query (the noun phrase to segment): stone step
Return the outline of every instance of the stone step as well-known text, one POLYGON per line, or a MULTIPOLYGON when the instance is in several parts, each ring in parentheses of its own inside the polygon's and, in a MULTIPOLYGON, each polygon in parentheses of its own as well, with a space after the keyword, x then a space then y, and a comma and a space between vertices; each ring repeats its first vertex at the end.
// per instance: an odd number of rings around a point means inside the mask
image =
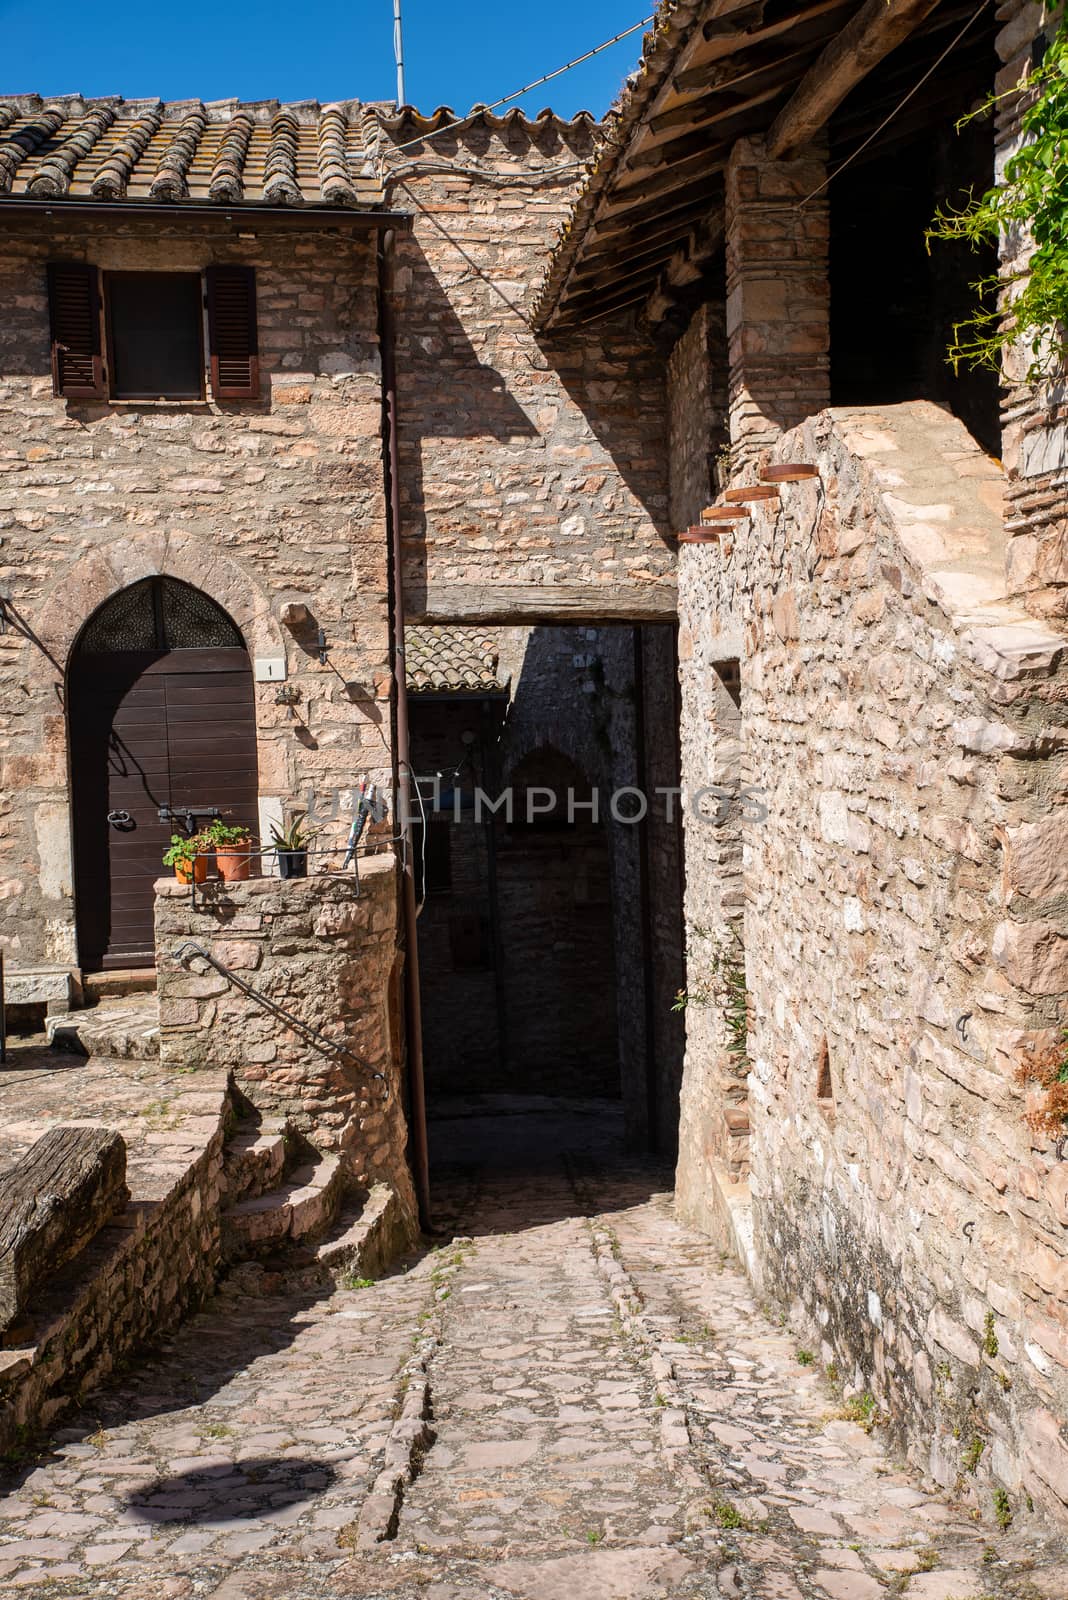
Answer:
POLYGON ((351 1203, 340 1212, 335 1229, 314 1249, 316 1265, 335 1277, 349 1274, 363 1278, 375 1278, 382 1275, 389 1263, 411 1243, 395 1191, 384 1184, 376 1184, 364 1200, 351 1203))
POLYGON ((155 994, 147 994, 122 1003, 102 1003, 95 1007, 46 1018, 46 1033, 51 1047, 84 1056, 126 1060, 159 1060, 160 1038, 158 1000, 155 994))
POLYGON ((328 1231, 340 1207, 343 1191, 344 1174, 338 1158, 327 1156, 294 1169, 289 1181, 264 1194, 243 1200, 225 1210, 222 1215, 223 1253, 231 1261, 277 1249, 285 1245, 310 1241, 328 1231))
POLYGON ((286 1122, 279 1118, 263 1118, 255 1121, 240 1122, 223 1150, 223 1168, 228 1202, 232 1207, 244 1200, 260 1197, 278 1186, 284 1175, 289 1145, 286 1122))

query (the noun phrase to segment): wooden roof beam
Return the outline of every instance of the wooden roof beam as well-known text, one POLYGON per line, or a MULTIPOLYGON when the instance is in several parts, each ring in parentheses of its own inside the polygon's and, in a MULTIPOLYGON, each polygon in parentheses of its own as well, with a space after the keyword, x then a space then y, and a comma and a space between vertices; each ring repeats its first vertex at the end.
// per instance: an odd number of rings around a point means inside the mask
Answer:
POLYGON ((772 159, 782 159, 807 143, 823 126, 852 89, 935 9, 940 0, 868 0, 825 48, 772 125, 767 138, 767 152, 772 159))

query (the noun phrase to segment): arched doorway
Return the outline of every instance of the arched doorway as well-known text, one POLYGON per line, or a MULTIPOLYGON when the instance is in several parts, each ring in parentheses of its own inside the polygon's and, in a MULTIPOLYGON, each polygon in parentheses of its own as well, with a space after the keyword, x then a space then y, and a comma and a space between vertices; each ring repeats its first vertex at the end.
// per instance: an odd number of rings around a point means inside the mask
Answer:
POLYGON ((256 829, 258 792, 254 692, 250 660, 241 633, 224 610, 200 590, 170 577, 151 577, 120 591, 97 610, 84 627, 72 652, 68 674, 68 713, 79 960, 85 971, 154 966, 153 885, 172 834, 206 823, 214 812, 256 829))

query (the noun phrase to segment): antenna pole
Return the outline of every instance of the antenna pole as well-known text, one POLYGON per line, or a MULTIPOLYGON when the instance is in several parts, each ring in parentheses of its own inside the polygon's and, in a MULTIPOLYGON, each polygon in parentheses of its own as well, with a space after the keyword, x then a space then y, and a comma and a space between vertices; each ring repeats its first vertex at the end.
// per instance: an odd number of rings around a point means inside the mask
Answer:
POLYGON ((404 72, 401 0, 393 0, 394 28, 394 48, 396 64, 397 82, 397 104, 399 108, 406 104, 404 72))

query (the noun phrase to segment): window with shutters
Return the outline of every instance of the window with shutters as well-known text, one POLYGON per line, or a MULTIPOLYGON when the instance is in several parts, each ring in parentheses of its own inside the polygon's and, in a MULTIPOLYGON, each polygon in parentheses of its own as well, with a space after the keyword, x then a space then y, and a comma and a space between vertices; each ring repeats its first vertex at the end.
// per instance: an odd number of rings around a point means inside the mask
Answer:
POLYGON ((201 274, 197 273, 113 272, 106 274, 106 295, 109 341, 110 392, 115 399, 155 399, 198 400, 203 398, 204 365, 201 274))
POLYGON ((217 401, 259 398, 255 270, 241 265, 210 265, 205 272, 110 272, 103 275, 91 263, 49 263, 48 272, 53 387, 56 395, 73 399, 108 398, 124 401, 198 401, 204 399, 206 354, 212 395, 217 401), (205 352, 205 303, 207 348, 205 352))

